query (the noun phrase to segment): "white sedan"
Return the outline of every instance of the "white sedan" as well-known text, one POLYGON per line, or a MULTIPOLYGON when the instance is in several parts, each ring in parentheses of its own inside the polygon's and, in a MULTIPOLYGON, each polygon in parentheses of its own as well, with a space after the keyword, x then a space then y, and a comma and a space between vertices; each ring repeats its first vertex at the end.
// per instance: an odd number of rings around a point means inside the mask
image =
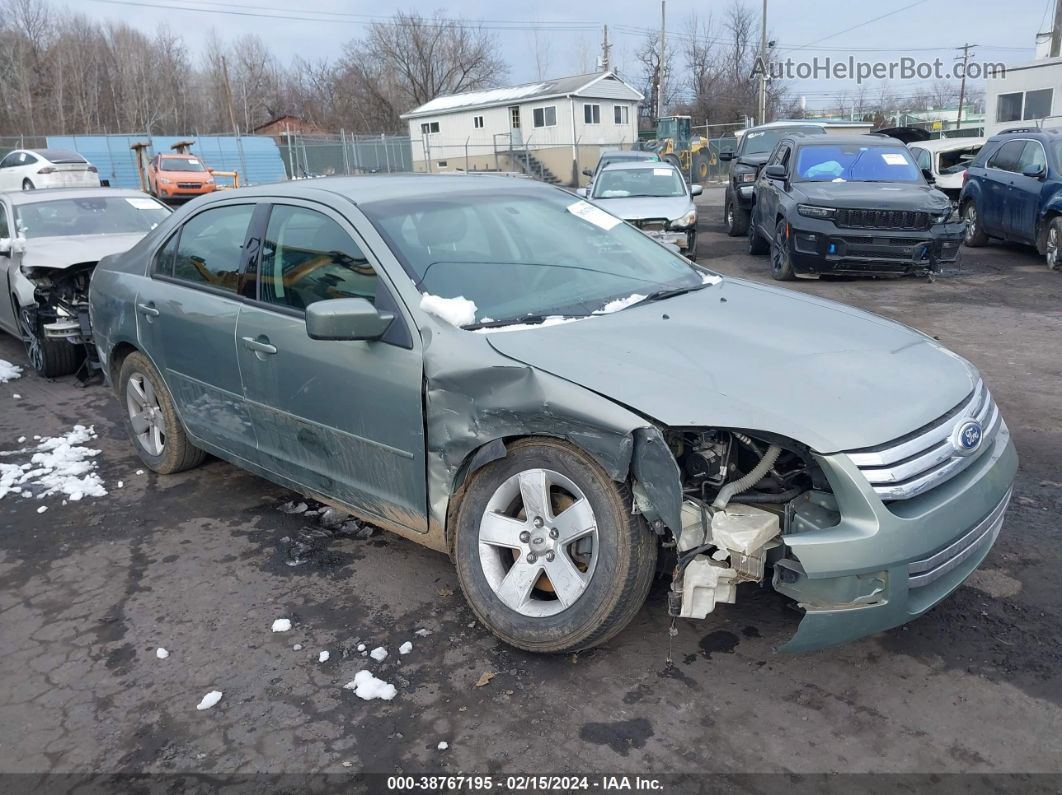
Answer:
POLYGON ((61 187, 99 187, 101 183, 96 167, 80 154, 68 150, 43 149, 39 150, 14 150, 0 160, 0 191, 61 187))

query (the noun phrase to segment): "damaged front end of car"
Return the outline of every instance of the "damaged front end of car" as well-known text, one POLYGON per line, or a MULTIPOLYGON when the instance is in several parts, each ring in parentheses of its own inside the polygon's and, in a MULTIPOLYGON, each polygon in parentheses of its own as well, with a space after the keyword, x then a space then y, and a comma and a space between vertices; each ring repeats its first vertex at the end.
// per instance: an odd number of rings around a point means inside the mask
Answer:
POLYGON ((22 267, 22 273, 32 285, 32 301, 20 306, 22 333, 35 335, 34 343, 67 343, 84 352, 81 367, 76 371, 80 380, 87 381, 99 373, 100 367, 95 347, 92 343, 88 296, 89 283, 97 262, 83 262, 64 267, 22 267))

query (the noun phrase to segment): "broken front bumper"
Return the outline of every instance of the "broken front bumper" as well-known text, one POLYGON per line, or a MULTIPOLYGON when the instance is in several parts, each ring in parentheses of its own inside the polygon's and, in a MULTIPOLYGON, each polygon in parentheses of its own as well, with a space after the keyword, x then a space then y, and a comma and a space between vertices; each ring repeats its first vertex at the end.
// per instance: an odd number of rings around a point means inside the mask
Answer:
POLYGON ((958 261, 963 232, 962 223, 938 224, 925 231, 849 229, 838 227, 831 221, 802 218, 793 224, 790 231, 791 259, 795 272, 803 274, 915 273, 935 270, 942 264, 949 264, 958 261))
POLYGON ((796 600, 805 613, 797 632, 781 651, 806 651, 837 645, 906 623, 929 610, 960 586, 988 554, 1000 531, 1017 467, 1017 454, 1004 424, 990 449, 966 470, 931 490, 912 499, 883 503, 860 472, 844 453, 818 457, 840 508, 838 514, 812 503, 797 509, 790 533, 784 536, 785 557, 775 562, 773 585, 777 591, 796 600))
POLYGON ((690 241, 690 236, 687 231, 653 230, 643 230, 645 234, 657 241, 669 245, 676 246, 681 252, 685 252, 689 249, 690 241))

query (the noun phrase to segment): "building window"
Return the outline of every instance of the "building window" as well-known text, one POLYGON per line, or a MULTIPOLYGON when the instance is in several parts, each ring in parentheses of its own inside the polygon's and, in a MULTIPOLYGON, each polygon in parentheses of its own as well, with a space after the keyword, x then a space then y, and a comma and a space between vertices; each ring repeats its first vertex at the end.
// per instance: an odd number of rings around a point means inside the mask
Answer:
POLYGON ((448 161, 437 161, 437 167, 442 168, 446 168, 448 165, 448 161))
POLYGON ((421 125, 421 129, 422 135, 427 135, 433 133, 438 133, 440 130, 439 122, 435 121, 437 122, 423 123, 421 125))
POLYGON ((511 120, 511 129, 520 129, 520 111, 519 106, 510 106, 509 108, 511 120))
POLYGON ((1050 116, 1053 97, 1053 89, 1048 88, 1025 92, 1016 92, 999 95, 997 102, 997 114, 996 121, 1005 122, 1042 119, 1050 116))
POLYGON ((533 126, 537 128, 556 126, 556 106, 549 106, 542 108, 537 108, 533 110, 533 126))
POLYGON ((600 105, 596 104, 584 104, 584 122, 587 124, 600 124, 600 105))
POLYGON ((618 125, 625 125, 629 123, 629 107, 625 105, 614 105, 614 122, 618 125))
POLYGON ((1042 119, 1051 115, 1051 109, 1053 97, 1053 89, 1051 88, 1025 92, 1025 101, 1023 117, 1024 120, 1037 119, 1042 119))
POLYGON ((480 129, 484 127, 484 117, 481 115, 473 117, 474 129, 480 129))

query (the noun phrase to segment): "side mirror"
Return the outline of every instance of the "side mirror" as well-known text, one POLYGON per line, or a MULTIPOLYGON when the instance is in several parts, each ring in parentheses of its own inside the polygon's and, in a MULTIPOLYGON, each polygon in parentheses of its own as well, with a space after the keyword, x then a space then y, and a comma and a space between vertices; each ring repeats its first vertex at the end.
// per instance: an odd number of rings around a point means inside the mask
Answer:
POLYGON ((735 153, 727 151, 728 152, 720 152, 718 155, 718 159, 724 162, 733 160, 735 157, 735 153))
POLYGON ((389 312, 378 311, 370 302, 362 298, 345 298, 340 299, 317 301, 306 307, 305 318, 307 333, 310 338, 320 340, 374 340, 382 336, 393 321, 395 316, 389 312))
POLYGON ((767 178, 774 179, 780 179, 784 180, 787 176, 785 166, 781 164, 770 164, 765 167, 764 173, 767 178))
POLYGON ((582 188, 577 188, 575 192, 579 195, 585 198, 589 198, 589 188, 584 187, 582 188))
POLYGON ((703 194, 703 189, 702 185, 698 184, 692 184, 690 187, 691 196, 697 196, 703 194))
POLYGON ((920 170, 926 181, 930 184, 935 184, 935 177, 930 169, 924 168, 920 170))
POLYGON ((1023 170, 1023 175, 1027 177, 1039 179, 1045 177, 1045 168, 1041 165, 1037 165, 1035 166, 1031 166, 1023 170))
POLYGON ((593 177, 593 172, 592 170, 588 168, 584 168, 581 173, 585 176, 589 177, 593 177))

